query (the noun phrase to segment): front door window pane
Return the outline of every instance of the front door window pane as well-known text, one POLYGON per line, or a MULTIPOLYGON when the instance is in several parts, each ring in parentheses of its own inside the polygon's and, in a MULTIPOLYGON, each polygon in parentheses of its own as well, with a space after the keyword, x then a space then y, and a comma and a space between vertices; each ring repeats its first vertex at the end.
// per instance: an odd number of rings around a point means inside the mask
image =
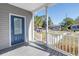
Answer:
POLYGON ((18 18, 14 18, 14 34, 22 34, 22 19, 18 18))

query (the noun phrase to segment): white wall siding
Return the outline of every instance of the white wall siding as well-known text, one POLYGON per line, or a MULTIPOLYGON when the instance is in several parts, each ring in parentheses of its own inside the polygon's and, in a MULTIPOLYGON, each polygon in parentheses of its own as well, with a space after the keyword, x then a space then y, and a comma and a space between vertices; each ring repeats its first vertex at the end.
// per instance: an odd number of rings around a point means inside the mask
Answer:
POLYGON ((5 48, 9 47, 9 13, 11 13, 19 15, 26 16, 26 26, 27 24, 26 28, 27 32, 26 30, 26 41, 28 39, 28 35, 29 25, 30 22, 32 17, 32 13, 28 11, 24 10, 14 6, 7 4, 3 3, 5 4, 0 4, 0 50, 5 48))

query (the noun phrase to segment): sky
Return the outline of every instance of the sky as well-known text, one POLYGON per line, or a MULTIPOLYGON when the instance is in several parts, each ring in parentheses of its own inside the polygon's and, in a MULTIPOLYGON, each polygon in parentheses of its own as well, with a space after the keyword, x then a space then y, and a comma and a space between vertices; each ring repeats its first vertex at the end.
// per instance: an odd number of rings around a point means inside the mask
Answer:
MULTIPOLYGON (((62 3, 64 4, 60 3, 62 4, 57 4, 53 6, 48 7, 48 16, 50 16, 54 24, 55 25, 59 25, 59 23, 61 23, 66 16, 74 19, 75 20, 79 15, 79 4, 75 3, 77 4, 72 3, 68 4, 69 3, 62 3)), ((44 12, 45 9, 44 8, 42 9, 38 11, 37 11, 35 15, 36 15, 40 16, 45 15, 45 10, 44 12)))

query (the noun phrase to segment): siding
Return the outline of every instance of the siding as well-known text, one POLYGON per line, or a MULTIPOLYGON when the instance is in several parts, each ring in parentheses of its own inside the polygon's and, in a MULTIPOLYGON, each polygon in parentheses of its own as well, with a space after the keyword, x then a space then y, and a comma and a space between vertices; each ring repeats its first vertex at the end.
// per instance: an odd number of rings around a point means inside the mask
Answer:
POLYGON ((0 2, 0 50, 5 48, 9 47, 9 13, 13 13, 19 15, 26 16, 26 26, 27 24, 26 28, 27 32, 26 30, 26 39, 28 39, 28 34, 29 30, 28 32, 29 28, 29 25, 32 17, 32 13, 30 12, 19 8, 8 4, 6 3, 1 4, 0 2))

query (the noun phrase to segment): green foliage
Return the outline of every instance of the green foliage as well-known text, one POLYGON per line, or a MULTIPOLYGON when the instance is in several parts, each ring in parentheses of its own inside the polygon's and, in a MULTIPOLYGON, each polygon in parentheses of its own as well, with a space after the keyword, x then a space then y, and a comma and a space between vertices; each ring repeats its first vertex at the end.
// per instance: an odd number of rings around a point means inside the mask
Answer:
MULTIPOLYGON (((69 17, 64 18, 62 22, 60 23, 61 29, 62 30, 69 30, 68 26, 69 28, 70 26, 75 24, 79 24, 79 15, 75 20, 69 17)), ((34 24, 35 28, 40 28, 38 27, 42 28, 46 28, 46 16, 44 15, 42 16, 35 16, 34 19, 34 24)), ((53 23, 51 17, 48 17, 48 25, 50 29, 53 25, 53 23)))
MULTIPOLYGON (((34 24, 35 28, 37 28, 41 27, 42 28, 46 28, 46 21, 45 16, 35 16, 34 19, 34 24)), ((50 17, 48 17, 48 26, 52 25, 53 23, 50 17)))
POLYGON ((48 17, 48 25, 53 25, 53 23, 50 17, 48 17))
POLYGON ((64 19, 63 20, 61 23, 62 30, 68 30, 68 27, 74 24, 76 24, 76 21, 71 18, 68 17, 64 19))
POLYGON ((34 25, 37 29, 37 27, 42 27, 43 23, 43 21, 41 17, 37 16, 35 16, 34 19, 34 25))
POLYGON ((79 25, 79 16, 75 19, 77 25, 78 23, 79 25))
POLYGON ((42 27, 45 28, 46 28, 46 20, 43 20, 43 24, 42 27))

